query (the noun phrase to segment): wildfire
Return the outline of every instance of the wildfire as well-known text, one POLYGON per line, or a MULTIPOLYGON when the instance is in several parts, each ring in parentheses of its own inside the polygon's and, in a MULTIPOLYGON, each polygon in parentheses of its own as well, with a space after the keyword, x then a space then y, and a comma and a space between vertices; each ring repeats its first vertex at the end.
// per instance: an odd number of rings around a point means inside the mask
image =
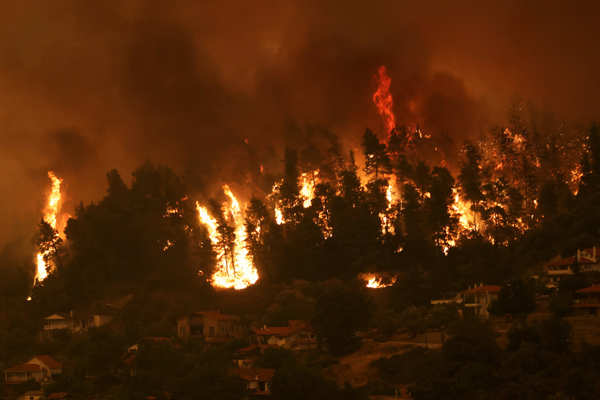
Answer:
POLYGON ((386 212, 380 213, 381 226, 382 234, 386 234, 387 232, 394 233, 394 228, 391 223, 391 219, 389 217, 390 212, 394 203, 396 199, 396 195, 395 190, 393 184, 393 178, 388 179, 388 183, 386 191, 386 197, 387 203, 386 212))
POLYGON ((377 89, 373 96, 373 101, 377 108, 379 113, 383 119, 388 135, 396 126, 395 116, 393 112, 393 99, 390 92, 391 78, 387 75, 387 70, 385 66, 380 66, 376 74, 377 85, 377 89))
POLYGON ((301 184, 300 195, 303 201, 303 207, 306 208, 310 207, 315 196, 315 187, 318 180, 319 170, 315 170, 309 173, 302 173, 300 178, 301 180, 301 184))
POLYGON ((219 225, 216 219, 211 216, 206 207, 201 206, 197 201, 196 206, 200 222, 205 225, 208 231, 211 242, 217 251, 217 267, 211 278, 212 285, 216 287, 226 288, 243 289, 255 283, 259 278, 258 273, 252 262, 251 258, 246 247, 246 243, 247 235, 244 222, 244 217, 239 202, 227 184, 222 187, 229 200, 229 204, 224 211, 225 223, 233 225, 233 242, 230 247, 223 241, 227 240, 219 233, 219 225))
MULTIPOLYGON (((57 228, 57 216, 59 211, 61 199, 61 191, 60 191, 62 180, 55 175, 53 171, 49 171, 48 176, 51 182, 51 189, 44 212, 43 220, 51 226, 55 231, 57 228)), ((47 276, 50 268, 53 268, 49 265, 48 265, 45 259, 48 255, 49 250, 43 251, 45 252, 39 251, 36 255, 36 275, 35 280, 38 282, 42 282, 47 276)))
POLYGON ((463 201, 460 196, 457 189, 453 189, 454 201, 451 207, 454 214, 458 216, 460 226, 463 230, 467 231, 471 231, 476 230, 476 217, 475 213, 471 209, 469 201, 463 201))
POLYGON ((397 277, 393 276, 388 278, 374 273, 369 273, 361 275, 361 279, 363 279, 366 283, 366 287, 376 289, 392 286, 396 281, 397 277))
POLYGON ((285 221, 284 222, 283 214, 280 208, 279 207, 275 207, 275 210, 274 208, 276 222, 278 225, 282 225, 285 221))

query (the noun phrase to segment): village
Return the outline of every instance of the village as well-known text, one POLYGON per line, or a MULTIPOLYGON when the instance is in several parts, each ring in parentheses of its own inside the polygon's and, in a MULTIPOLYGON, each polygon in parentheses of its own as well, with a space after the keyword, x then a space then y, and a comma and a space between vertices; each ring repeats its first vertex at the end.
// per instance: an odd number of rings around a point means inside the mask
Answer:
MULTIPOLYGON (((227 348, 228 360, 227 374, 243 383, 244 398, 263 398, 271 395, 271 386, 278 369, 266 367, 269 357, 284 357, 288 353, 296 357, 329 358, 323 373, 342 387, 369 388, 379 379, 374 366, 378 360, 395 356, 416 348, 440 349, 451 334, 446 329, 452 321, 437 325, 417 322, 401 322, 391 328, 374 325, 356 333, 361 341, 354 352, 338 357, 324 356, 330 352, 326 343, 317 333, 309 320, 288 320, 287 324, 269 325, 260 323, 264 318, 253 319, 248 315, 230 314, 213 309, 195 311, 179 316, 172 322, 171 335, 139 337, 137 342, 122 346, 118 360, 113 360, 114 370, 104 372, 122 382, 137 377, 140 368, 149 368, 140 364, 139 356, 148 352, 171 351, 186 352, 197 346, 204 348, 227 348)), ((486 320, 493 327, 498 345, 504 349, 508 344, 511 326, 524 316, 528 321, 542 321, 556 315, 563 317, 572 326, 568 346, 579 351, 589 345, 600 345, 600 247, 577 250, 572 256, 564 257, 558 255, 528 272, 526 279, 531 285, 532 291, 511 287, 510 281, 503 285, 481 283, 470 286, 455 295, 429 299, 428 313, 435 314, 435 309, 453 309, 454 318, 486 320), (533 296, 534 304, 529 304, 527 296, 533 296), (568 298, 566 304, 558 298, 568 298)), ((67 391, 53 391, 63 379, 64 369, 72 369, 73 365, 57 345, 53 354, 33 354, 24 350, 21 363, 4 367, 2 398, 24 400, 80 398, 67 391)), ((102 330, 122 330, 123 311, 134 295, 127 295, 111 303, 99 303, 84 312, 80 310, 60 310, 43 318, 41 330, 38 334, 38 342, 46 347, 102 330)), ((370 399, 411 399, 408 385, 395 385, 393 395, 369 395, 370 399)), ((146 393, 145 399, 172 398, 172 393, 146 393)), ((367 289, 372 296, 378 297, 388 289, 367 289)), ((84 379, 92 381, 98 376, 89 375, 84 379)), ((343 334, 355 335, 350 331, 343 334)))

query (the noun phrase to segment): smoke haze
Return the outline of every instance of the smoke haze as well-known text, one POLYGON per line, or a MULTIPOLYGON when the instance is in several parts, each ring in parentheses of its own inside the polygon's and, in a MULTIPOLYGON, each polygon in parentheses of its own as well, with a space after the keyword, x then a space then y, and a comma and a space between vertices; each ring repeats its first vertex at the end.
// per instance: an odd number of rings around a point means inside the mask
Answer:
POLYGON ((283 142, 298 140, 289 124, 322 126, 334 132, 348 145, 357 144, 366 126, 382 133, 383 125, 372 102, 377 67, 385 64, 392 79, 391 89, 398 123, 418 123, 434 136, 457 144, 505 118, 508 107, 515 98, 526 99, 565 118, 586 122, 598 118, 600 107, 600 54, 597 50, 599 6, 597 2, 531 1, 477 2, 458 1, 414 2, 268 1, 145 1, 141 0, 86 2, 71 0, 13 2, 0 0, 0 167, 4 171, 1 189, 0 244, 22 236, 29 239, 41 215, 49 170, 64 178, 68 209, 79 202, 98 199, 104 190, 105 171, 117 167, 127 179, 132 169, 146 160, 166 164, 204 184, 245 178, 245 172, 263 162, 267 168, 279 168, 283 142))

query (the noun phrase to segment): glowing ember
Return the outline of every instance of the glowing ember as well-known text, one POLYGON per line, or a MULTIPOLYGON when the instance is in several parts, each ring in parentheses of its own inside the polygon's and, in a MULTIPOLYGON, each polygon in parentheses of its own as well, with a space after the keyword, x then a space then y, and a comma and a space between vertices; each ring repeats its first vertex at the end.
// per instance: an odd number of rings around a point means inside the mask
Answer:
MULTIPOLYGON (((44 213, 44 221, 50 225, 55 231, 57 227, 57 217, 59 210, 61 198, 61 194, 60 189, 62 180, 55 175, 53 171, 49 171, 48 176, 52 183, 51 190, 44 213)), ((47 264, 45 258, 48 254, 48 251, 42 252, 41 251, 36 254, 36 275, 35 280, 38 282, 42 282, 47 276, 51 266, 47 264)))
POLYGON ((377 108, 379 113, 383 119, 388 135, 396 126, 395 116, 393 112, 393 99, 390 91, 391 79, 387 74, 386 66, 381 66, 378 70, 376 78, 377 80, 377 89, 373 96, 373 101, 377 108))
POLYGON ((224 185, 223 189, 230 202, 229 206, 225 210, 225 222, 234 226, 234 239, 232 248, 226 249, 227 246, 223 244, 224 239, 219 233, 217 220, 211 217, 207 209, 196 202, 196 206, 200 222, 205 225, 208 231, 211 242, 217 251, 217 267, 211 278, 212 285, 216 287, 226 288, 243 289, 255 283, 259 278, 258 273, 252 262, 251 258, 246 247, 246 241, 247 235, 244 222, 244 217, 239 202, 232 192, 228 185, 224 185))
POLYGON ((578 165, 570 171, 570 185, 573 195, 577 195, 578 193, 581 180, 584 174, 583 173, 580 165, 578 165))
POLYGON ((361 275, 361 279, 363 279, 366 283, 366 287, 376 289, 393 286, 392 285, 396 282, 397 278, 395 276, 388 278, 377 274, 371 273, 361 275))

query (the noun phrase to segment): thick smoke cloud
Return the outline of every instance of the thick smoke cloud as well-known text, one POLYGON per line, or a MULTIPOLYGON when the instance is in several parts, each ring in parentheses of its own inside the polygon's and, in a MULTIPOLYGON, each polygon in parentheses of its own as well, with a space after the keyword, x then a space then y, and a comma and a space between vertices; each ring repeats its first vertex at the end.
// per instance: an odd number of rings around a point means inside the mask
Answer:
POLYGON ((75 0, 0 2, 0 167, 4 173, 1 183, 0 243, 16 237, 30 237, 42 209, 47 170, 53 169, 65 179, 68 192, 67 206, 99 198, 104 188, 104 173, 111 168, 119 168, 125 177, 144 160, 166 163, 196 182, 210 186, 224 180, 243 182, 262 163, 270 169, 279 166, 284 141, 295 141, 289 123, 320 125, 338 134, 347 145, 357 144, 366 125, 382 133, 382 124, 371 101, 376 67, 386 65, 391 76, 396 115, 399 123, 418 123, 442 142, 458 144, 465 138, 479 135, 488 125, 501 120, 514 97, 518 95, 569 118, 596 119, 600 104, 600 57, 596 49, 598 5, 594 2, 526 1, 484 2, 445 1, 422 4, 391 2, 290 1, 277 3, 262 1, 147 1, 143 0, 84 2, 75 0))

